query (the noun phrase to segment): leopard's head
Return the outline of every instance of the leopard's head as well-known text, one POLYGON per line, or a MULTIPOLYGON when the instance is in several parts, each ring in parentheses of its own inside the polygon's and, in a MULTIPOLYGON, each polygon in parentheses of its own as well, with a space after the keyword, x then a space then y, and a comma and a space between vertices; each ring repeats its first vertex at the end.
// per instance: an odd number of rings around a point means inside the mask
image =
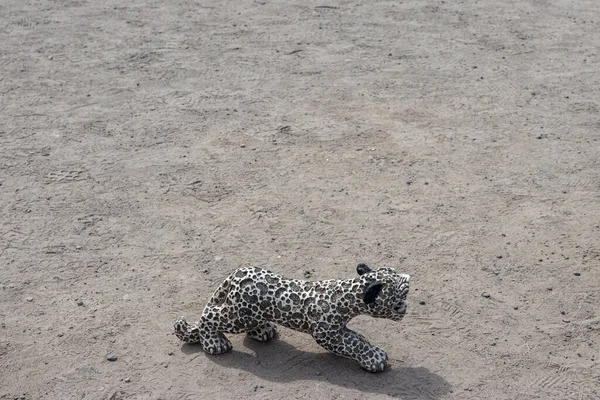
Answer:
POLYGON ((372 270, 365 264, 359 264, 357 267, 357 272, 360 276, 360 281, 363 291, 360 295, 364 304, 364 308, 367 314, 373 317, 390 319, 396 321, 400 321, 406 313, 407 305, 406 300, 409 288, 410 275, 398 273, 394 270, 390 268, 383 268, 372 270))

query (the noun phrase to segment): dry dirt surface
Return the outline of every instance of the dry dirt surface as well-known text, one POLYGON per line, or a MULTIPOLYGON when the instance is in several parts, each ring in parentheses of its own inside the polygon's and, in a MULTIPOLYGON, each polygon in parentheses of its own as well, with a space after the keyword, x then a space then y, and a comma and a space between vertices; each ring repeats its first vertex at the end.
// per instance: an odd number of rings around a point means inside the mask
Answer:
POLYGON ((0 12, 0 399, 512 399, 598 399, 600 395, 600 5, 597 0, 431 1, 119 0, 2 0, 0 12), (324 279, 353 277, 359 261, 412 274, 409 313, 402 323, 358 317, 350 325, 389 353, 391 366, 384 374, 368 374, 354 362, 325 353, 310 336, 282 328, 277 340, 264 344, 231 334, 234 351, 222 356, 207 356, 196 346, 183 345, 172 333, 172 322, 182 314, 194 322, 217 285, 236 267, 253 264, 293 278, 324 279))

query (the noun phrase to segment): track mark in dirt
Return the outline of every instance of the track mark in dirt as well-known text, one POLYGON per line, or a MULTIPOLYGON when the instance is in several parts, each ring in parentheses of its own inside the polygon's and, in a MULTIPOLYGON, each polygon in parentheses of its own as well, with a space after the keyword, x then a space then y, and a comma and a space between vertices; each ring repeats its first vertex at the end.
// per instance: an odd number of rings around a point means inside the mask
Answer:
POLYGON ((559 371, 555 371, 550 373, 536 380, 532 383, 532 387, 537 389, 546 390, 552 389, 557 386, 564 386, 570 381, 569 377, 559 371))
POLYGON ((195 180, 185 185, 182 192, 186 195, 192 196, 197 199, 210 204, 219 202, 234 194, 233 190, 226 186, 221 182, 209 180, 195 180))
POLYGON ((98 136, 109 136, 108 133, 108 125, 106 122, 102 121, 91 121, 82 124, 82 128, 83 130, 98 136))
POLYGON ((39 23, 29 18, 21 18, 17 20, 10 23, 9 22, 9 26, 15 26, 23 28, 27 30, 36 31, 39 23))
POLYGON ((445 336, 448 331, 448 328, 430 328, 432 329, 418 330, 415 333, 416 340, 427 345, 431 348, 440 348, 449 349, 457 345, 460 341, 458 338, 445 336))
POLYGON ((579 174, 574 174, 566 178, 561 179, 562 183, 566 185, 567 187, 577 189, 588 189, 596 191, 600 186, 600 181, 596 173, 591 174, 577 173, 579 174))
POLYGON ((569 370, 570 368, 570 367, 555 363, 549 363, 548 366, 548 368, 554 369, 558 371, 559 372, 565 372, 569 370))
POLYGON ((77 220, 81 222, 85 228, 89 228, 94 226, 99 222, 103 220, 103 217, 97 215, 92 214, 83 216, 77 218, 77 220))
POLYGON ((62 170, 51 172, 47 174, 47 178, 48 182, 53 182, 62 183, 80 181, 88 179, 89 177, 86 170, 82 169, 71 169, 69 170, 62 170))
POLYGON ((8 243, 8 245, 17 244, 21 244, 28 240, 29 236, 26 234, 16 230, 10 230, 2 234, 0 234, 0 238, 4 241, 8 243))
POLYGON ((490 93, 490 100, 497 104, 508 107, 515 105, 518 101, 526 93, 525 89, 522 89, 514 85, 509 82, 500 80, 495 82, 487 81, 485 83, 484 89, 490 93))
POLYGON ((426 400, 430 399, 433 400, 439 397, 430 387, 430 383, 426 381, 422 380, 417 377, 412 377, 411 383, 402 385, 398 388, 390 392, 394 397, 398 397, 404 400, 426 400))
POLYGON ((446 312, 445 317, 450 319, 455 318, 459 318, 462 316, 463 312, 463 307, 450 303, 446 302, 442 302, 439 306, 440 306, 440 308, 446 312))

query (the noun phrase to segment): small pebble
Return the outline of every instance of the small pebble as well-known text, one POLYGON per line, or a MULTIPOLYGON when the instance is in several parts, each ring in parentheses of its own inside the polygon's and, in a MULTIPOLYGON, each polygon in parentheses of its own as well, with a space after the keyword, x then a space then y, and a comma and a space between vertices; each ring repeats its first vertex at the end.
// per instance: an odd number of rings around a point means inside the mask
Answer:
POLYGON ((115 361, 119 358, 116 355, 111 353, 111 354, 108 355, 107 358, 108 361, 115 361))
POLYGON ((28 297, 27 296, 26 301, 31 302, 33 301, 33 298, 32 297, 28 297))
POLYGON ((427 303, 424 301, 420 301, 419 303, 420 305, 424 305, 427 303))
POLYGON ((486 298, 490 298, 491 296, 489 293, 485 292, 483 292, 482 295, 482 297, 486 298))
POLYGON ((77 305, 79 306, 83 306, 84 304, 82 300, 77 300, 77 305))
POLYGON ((563 319, 562 321, 565 323, 570 323, 570 320, 568 319, 563 319))
POLYGON ((315 373, 315 375, 320 376, 322 373, 318 371, 315 373))
POLYGON ((513 306, 514 311, 515 310, 518 310, 520 308, 517 306, 513 306))
POLYGON ((131 382, 130 378, 125 378, 124 382, 126 383, 130 383, 131 382))
POLYGON ((215 256, 215 261, 220 261, 224 258, 222 256, 215 256))
POLYGON ((575 272, 574 275, 577 276, 581 276, 581 273, 579 272, 575 272))
POLYGON ((171 351, 169 352, 168 353, 169 356, 173 356, 174 354, 175 353, 171 351))

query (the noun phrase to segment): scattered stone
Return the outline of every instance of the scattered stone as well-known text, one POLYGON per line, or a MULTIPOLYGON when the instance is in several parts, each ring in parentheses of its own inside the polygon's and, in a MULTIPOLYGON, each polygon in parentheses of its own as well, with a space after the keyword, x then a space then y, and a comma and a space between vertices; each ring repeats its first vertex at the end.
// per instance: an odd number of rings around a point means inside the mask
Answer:
POLYGON ((31 297, 27 297, 26 300, 28 302, 32 302, 33 300, 33 298, 31 297))
POLYGON ((64 335, 65 334, 61 332, 60 334, 59 332, 57 336, 59 337, 63 337, 64 335))
POLYGON ((304 276, 305 278, 309 278, 312 274, 312 272, 308 270, 304 271, 304 276))
POLYGON ((565 323, 570 323, 570 320, 568 319, 563 319, 562 321, 565 323))
POLYGON ((318 371, 315 373, 315 375, 320 376, 321 376, 322 373, 318 371))
POLYGON ((118 358, 115 354, 111 353, 107 356, 107 360, 110 361, 116 361, 118 358))
POLYGON ((215 261, 220 261, 224 258, 222 256, 215 256, 215 261))
POLYGON ((419 303, 420 305, 424 305, 427 303, 424 301, 420 301, 419 303))
POLYGON ((514 311, 515 310, 518 310, 519 308, 519 306, 513 306, 514 311))
POLYGON ((482 295, 482 297, 486 298, 490 298, 491 296, 489 293, 485 292, 483 292, 482 295))
POLYGON ((175 354, 173 353, 175 352, 172 351, 168 352, 169 357, 170 356, 173 356, 175 354))
POLYGON ((498 255, 496 256, 498 259, 502 259, 504 257, 502 255, 498 255))
POLYGON ((124 382, 126 383, 130 383, 131 382, 130 378, 125 378, 124 382))
POLYGON ((575 272, 574 275, 577 276, 581 276, 581 273, 579 272, 575 272))
POLYGON ((82 300, 76 300, 77 305, 79 306, 83 306, 84 304, 82 300))

